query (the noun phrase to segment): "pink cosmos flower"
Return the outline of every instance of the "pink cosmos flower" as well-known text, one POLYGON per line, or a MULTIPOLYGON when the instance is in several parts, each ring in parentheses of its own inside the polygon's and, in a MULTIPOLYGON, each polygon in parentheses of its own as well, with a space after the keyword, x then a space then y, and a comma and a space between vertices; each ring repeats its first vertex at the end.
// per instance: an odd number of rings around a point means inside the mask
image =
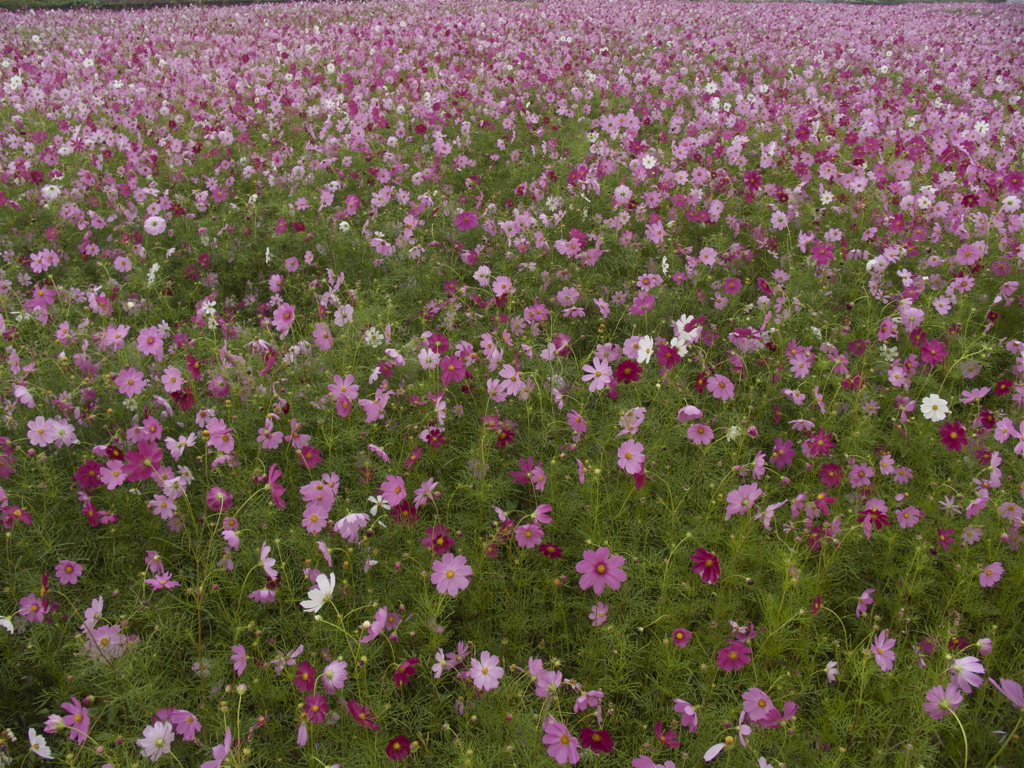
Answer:
POLYGON ((152 355, 158 362, 162 362, 164 354, 163 345, 164 333, 159 326, 154 326, 141 329, 136 344, 138 350, 144 355, 152 355))
POLYGON ((702 423, 696 423, 690 425, 687 431, 687 436, 695 445, 707 445, 711 443, 714 438, 714 433, 710 426, 702 423))
POLYGON ((323 694, 317 693, 305 696, 305 704, 303 708, 303 713, 309 723, 318 723, 324 721, 329 711, 329 706, 327 698, 323 694))
POLYGON ((200 732, 202 728, 197 718, 190 712, 186 710, 174 709, 170 717, 170 722, 174 728, 175 732, 185 741, 194 741, 196 733, 200 732))
POLYGON ((500 659, 487 651, 483 651, 479 659, 472 659, 469 675, 478 689, 488 691, 497 688, 500 680, 504 674, 503 668, 497 665, 500 659))
POLYGON ((229 659, 233 664, 233 668, 237 675, 241 676, 244 672, 247 666, 247 652, 243 645, 238 644, 231 647, 232 654, 229 659))
POLYGON ((674 699, 674 711, 680 715, 680 726, 688 729, 691 734, 696 731, 698 724, 698 717, 692 705, 687 701, 680 699, 674 699))
POLYGON ((950 668, 951 676, 951 684, 957 685, 962 692, 968 694, 983 684, 983 677, 986 671, 983 665, 977 657, 969 656, 954 661, 950 668))
POLYGON ((703 416, 703 412, 698 408, 694 406, 683 406, 677 413, 677 421, 683 423, 701 418, 703 416))
POLYGON ((748 720, 754 723, 758 723, 767 718, 769 714, 775 708, 769 696, 761 689, 755 687, 749 689, 743 693, 742 698, 744 703, 743 708, 747 715, 748 720))
POLYGON ((871 645, 871 651, 875 658, 877 664, 882 671, 892 671, 895 660, 895 654, 892 649, 894 648, 897 642, 895 638, 888 638, 887 630, 882 630, 871 645))
POLYGON ((590 382, 588 389, 592 392, 600 391, 606 387, 612 380, 612 369, 608 362, 599 357, 595 357, 592 364, 584 365, 583 368, 584 373, 580 379, 585 382, 590 382))
POLYGON ((168 366, 164 371, 161 377, 161 383, 163 384, 165 392, 172 393, 181 391, 183 384, 183 375, 180 369, 174 366, 168 366))
POLYGON ((578 739, 572 735, 566 726, 552 717, 547 715, 544 722, 544 735, 541 740, 547 747, 547 754, 557 761, 559 765, 572 764, 574 765, 580 761, 580 755, 578 751, 578 739))
POLYGON ((591 611, 588 617, 591 621, 593 627, 599 627, 607 620, 608 614, 609 606, 599 601, 596 605, 592 606, 591 611))
POLYGON ((133 367, 129 367, 121 370, 115 378, 114 382, 118 387, 118 392, 127 397, 131 397, 140 394, 149 383, 144 377, 142 373, 133 367))
POLYGON ((328 694, 332 694, 343 689, 345 683, 348 678, 347 666, 347 662, 340 660, 334 660, 325 667, 321 676, 321 682, 325 690, 328 694))
POLYGON ((646 458, 643 444, 637 441, 631 439, 622 443, 618 451, 618 466, 629 474, 634 475, 641 471, 646 458))
POLYGON ((419 662, 418 657, 412 657, 401 662, 394 673, 393 679, 397 689, 403 685, 407 684, 414 675, 416 670, 416 666, 419 662))
POLYGON ((734 395, 734 386, 730 379, 721 374, 717 374, 708 378, 706 385, 708 389, 715 398, 725 401, 731 400, 734 395))
POLYGON ((927 692, 923 707, 930 717, 939 720, 948 712, 954 712, 963 701, 962 697, 955 684, 951 683, 945 686, 935 686, 927 692))
POLYGON ((618 590, 627 577, 621 567, 625 562, 625 557, 620 555, 610 556, 610 550, 606 547, 602 547, 595 550, 584 550, 583 559, 574 567, 582 576, 580 582, 580 588, 584 590, 593 587, 595 594, 600 596, 607 585, 614 591, 618 590))
POLYGON ((173 580, 171 573, 164 571, 149 579, 145 579, 145 583, 152 587, 154 591, 160 589, 166 589, 173 590, 174 587, 180 586, 180 583, 173 580))
POLYGON ((1000 581, 1004 572, 1004 569, 1000 562, 994 562, 984 568, 979 578, 981 587, 992 587, 1000 581))
POLYGON ((213 759, 205 762, 201 764, 200 768, 221 768, 222 763, 227 757, 230 752, 233 741, 231 729, 227 727, 223 743, 213 747, 212 752, 213 759))
POLYGON ((859 618, 867 612, 867 606, 868 606, 874 603, 872 596, 876 589, 867 589, 862 594, 858 600, 858 603, 856 609, 856 616, 859 618))
POLYGON ((163 452, 156 441, 139 441, 136 450, 128 450, 125 456, 126 460, 122 470, 127 474, 126 481, 135 482, 150 478, 160 470, 163 452))
POLYGON ((762 495, 762 491, 756 483, 739 486, 739 488, 730 492, 727 496, 726 520, 737 514, 744 514, 751 509, 758 498, 762 495))
POLYGON ((397 507, 407 496, 404 479, 401 476, 389 475, 386 478, 381 490, 381 495, 388 504, 392 507, 397 507))
POLYGON ((515 531, 515 535, 517 543, 521 548, 528 548, 532 549, 540 545, 543 538, 543 530, 540 525, 532 522, 517 527, 515 531))
POLYGON ((83 573, 83 569, 81 565, 73 561, 67 560, 61 560, 55 568, 55 573, 61 585, 76 584, 79 576, 83 573))
POLYGON ((206 503, 209 508, 216 512, 221 512, 233 506, 233 495, 218 486, 214 486, 208 492, 206 498, 206 503))
POLYGON ((31 421, 26 425, 28 429, 27 433, 27 437, 31 445, 39 447, 45 447, 54 442, 57 438, 57 431, 55 422, 51 419, 40 416, 31 421))
POLYGON ((295 307, 287 303, 282 303, 274 312, 272 326, 281 334, 280 338, 286 338, 295 319, 295 307))
POLYGON ((570 410, 567 415, 568 425, 576 435, 583 435, 587 430, 587 424, 580 413, 575 410, 570 410))
POLYGON ((31 593, 31 594, 19 600, 20 608, 18 612, 20 616, 24 617, 27 622, 42 622, 47 611, 42 599, 31 593))
POLYGON ((988 678, 992 685, 998 689, 1011 703, 1015 707, 1024 711, 1024 687, 1012 679, 1000 678, 998 685, 993 678, 988 678))
POLYGON ((431 576, 431 581, 436 587, 439 594, 448 594, 451 598, 455 596, 469 585, 473 571, 465 557, 460 555, 453 555, 449 552, 440 559, 433 562, 432 567, 434 572, 431 576))
POLYGON ((87 739, 90 721, 88 709, 81 704, 77 698, 72 697, 70 703, 62 703, 61 706, 68 714, 62 718, 63 724, 70 729, 69 739, 75 741, 80 744, 84 744, 87 739))

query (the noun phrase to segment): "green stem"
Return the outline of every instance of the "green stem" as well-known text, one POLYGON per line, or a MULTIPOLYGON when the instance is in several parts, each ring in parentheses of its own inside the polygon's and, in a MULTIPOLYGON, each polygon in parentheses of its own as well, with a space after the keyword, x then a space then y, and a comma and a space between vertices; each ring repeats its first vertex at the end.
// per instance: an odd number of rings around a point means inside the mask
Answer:
POLYGON ((959 726, 964 739, 965 749, 964 768, 968 768, 968 764, 969 746, 966 733, 961 721, 954 711, 950 708, 949 712, 957 722, 959 726))
POLYGON ((1002 746, 1000 749, 986 765, 985 768, 991 768, 1013 740, 1019 728, 1024 720, 1024 713, 1019 718, 1013 729, 1004 741, 1002 746))

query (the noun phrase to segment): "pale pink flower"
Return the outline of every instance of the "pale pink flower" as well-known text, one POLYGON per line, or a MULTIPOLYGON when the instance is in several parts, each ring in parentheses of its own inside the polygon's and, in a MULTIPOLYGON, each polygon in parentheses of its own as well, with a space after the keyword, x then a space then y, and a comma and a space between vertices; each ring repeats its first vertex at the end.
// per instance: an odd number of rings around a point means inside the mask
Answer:
POLYGON ((465 557, 460 555, 454 555, 448 552, 439 560, 434 560, 432 567, 434 572, 431 576, 431 581, 436 587, 439 594, 448 594, 451 598, 455 596, 469 585, 473 571, 465 557))

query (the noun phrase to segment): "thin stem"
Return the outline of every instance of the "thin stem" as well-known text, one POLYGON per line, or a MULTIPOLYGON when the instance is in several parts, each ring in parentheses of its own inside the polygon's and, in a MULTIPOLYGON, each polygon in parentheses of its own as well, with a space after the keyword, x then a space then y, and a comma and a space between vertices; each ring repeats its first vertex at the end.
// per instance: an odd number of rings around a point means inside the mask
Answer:
POLYGON ((964 739, 965 751, 964 764, 964 768, 968 768, 968 763, 969 747, 966 732, 959 718, 953 710, 949 709, 949 714, 951 714, 957 722, 959 726, 964 739))
POLYGON ((1000 756, 1006 749, 1008 745, 1012 742, 1019 728, 1024 721, 1024 713, 1019 718, 1013 729, 1004 741, 1002 746, 986 765, 985 768, 991 768, 996 762, 1000 756))

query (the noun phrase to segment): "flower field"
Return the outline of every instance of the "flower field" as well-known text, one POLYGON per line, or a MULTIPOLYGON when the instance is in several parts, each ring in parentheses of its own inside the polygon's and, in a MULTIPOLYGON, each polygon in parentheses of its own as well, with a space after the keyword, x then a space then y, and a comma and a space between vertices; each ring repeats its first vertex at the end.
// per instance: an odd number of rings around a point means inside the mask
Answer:
POLYGON ((873 6, 640 2, 416 2, 15 13, 0 17, 0 404, 0 765, 268 767, 505 766, 1002 766, 1024 766, 1024 560, 1020 553, 1024 507, 1024 4, 873 6))

